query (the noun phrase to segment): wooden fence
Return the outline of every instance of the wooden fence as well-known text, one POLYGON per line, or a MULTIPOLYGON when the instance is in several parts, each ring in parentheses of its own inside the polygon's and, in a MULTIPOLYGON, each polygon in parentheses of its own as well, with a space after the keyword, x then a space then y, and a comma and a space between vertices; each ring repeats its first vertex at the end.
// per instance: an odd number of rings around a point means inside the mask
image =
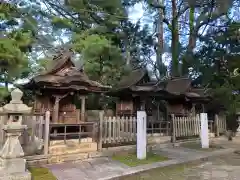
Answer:
POLYGON ((81 142, 81 138, 84 138, 91 137, 94 142, 96 138, 96 123, 94 122, 83 122, 85 123, 71 124, 50 124, 50 135, 49 133, 50 140, 63 140, 65 145, 68 139, 77 139, 79 143, 81 142), (56 130, 58 131, 55 131, 56 130))
POLYGON ((154 136, 154 135, 161 136, 171 136, 171 122, 169 121, 163 120, 158 121, 153 119, 147 119, 147 134, 151 136, 151 135, 154 136))
POLYGON ((101 112, 100 119, 99 138, 99 149, 101 149, 102 145, 105 144, 114 144, 130 142, 135 142, 136 140, 137 125, 137 121, 135 117, 103 117, 103 115, 101 112))
POLYGON ((4 124, 6 124, 8 117, 6 114, 0 114, 0 147, 1 149, 4 144, 6 139, 5 135, 5 131, 4 133, 3 128, 4 124))
MULTIPOLYGON (((200 128, 201 126, 200 121, 200 117, 199 115, 186 117, 175 117, 173 114, 172 116, 172 125, 173 129, 172 130, 172 134, 173 142, 177 140, 178 139, 184 139, 194 137, 199 137, 200 135, 200 128)), ((225 116, 222 116, 216 115, 214 120, 208 120, 208 125, 209 131, 210 133, 214 133, 217 137, 218 136, 226 131, 226 120, 225 116)))
MULTIPOLYGON (((49 134, 49 126, 50 112, 46 112, 45 114, 38 114, 40 113, 25 115, 23 117, 23 124, 28 126, 26 130, 25 130, 19 138, 21 144, 22 144, 25 155, 34 155, 35 152, 46 155, 48 154, 49 134), (39 145, 42 145, 41 149, 39 149, 41 146, 39 145)), ((6 124, 8 119, 8 115, 6 114, 0 114, 0 146, 1 148, 4 144, 6 139, 6 134, 3 129, 4 124, 6 124)))
POLYGON ((172 120, 173 132, 172 134, 173 138, 173 142, 177 140, 176 139, 183 137, 199 136, 200 132, 200 119, 199 115, 186 117, 175 117, 173 114, 172 116, 172 120))
MULTIPOLYGON (((101 149, 103 145, 104 146, 106 147, 113 146, 124 145, 136 143, 137 129, 137 120, 135 116, 134 117, 130 116, 125 116, 119 117, 121 116, 104 117, 102 112, 101 114, 100 112, 99 134, 98 148, 101 149)), ((147 132, 148 136, 155 136, 153 137, 162 136, 171 136, 171 123, 168 121, 158 121, 151 119, 147 119, 147 132)))
POLYGON ((215 128, 216 136, 219 136, 220 134, 224 134, 226 131, 227 130, 226 117, 225 115, 215 115, 215 128))

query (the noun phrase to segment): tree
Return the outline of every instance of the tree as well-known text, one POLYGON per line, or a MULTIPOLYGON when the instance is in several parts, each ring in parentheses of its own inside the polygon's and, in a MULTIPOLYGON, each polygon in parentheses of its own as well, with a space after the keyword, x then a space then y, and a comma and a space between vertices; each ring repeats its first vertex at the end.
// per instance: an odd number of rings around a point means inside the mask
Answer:
POLYGON ((52 14, 52 20, 53 24, 56 28, 65 29, 69 31, 74 33, 81 34, 87 31, 91 34, 96 34, 102 36, 111 41, 111 44, 119 48, 124 55, 125 60, 127 66, 130 66, 130 68, 135 68, 141 65, 146 65, 146 57, 148 58, 149 54, 152 53, 152 47, 153 41, 152 34, 148 33, 150 32, 149 27, 145 26, 142 30, 140 24, 140 20, 134 25, 128 18, 128 14, 127 9, 137 2, 131 1, 127 1, 129 2, 119 0, 109 1, 89 1, 83 0, 79 1, 69 0, 64 3, 56 3, 50 0, 45 0, 44 2, 55 11, 52 14))
POLYGON ((5 88, 8 89, 8 84, 13 82, 17 79, 23 76, 27 76, 29 71, 28 66, 28 59, 27 54, 31 49, 31 45, 33 42, 33 33, 28 27, 28 22, 22 16, 22 12, 16 5, 2 2, 0 7, 1 9, 1 32, 0 37, 1 35, 0 44, 0 68, 1 74, 0 81, 5 83, 5 88))
POLYGON ((240 55, 239 30, 240 24, 237 22, 229 22, 228 26, 223 29, 217 29, 209 31, 206 35, 201 38, 203 44, 204 44, 195 57, 198 63, 193 66, 195 73, 199 75, 202 79, 202 84, 207 86, 213 89, 213 93, 215 98, 225 106, 229 115, 235 114, 237 109, 240 108, 240 91, 239 93, 240 85, 240 77, 238 74, 238 67, 240 67, 240 63, 239 61, 240 55))
POLYGON ((75 36, 73 36, 73 45, 75 49, 81 56, 81 60, 83 60, 84 64, 84 69, 87 73, 91 79, 98 81, 102 83, 112 85, 116 83, 119 79, 124 69, 124 61, 119 48, 113 45, 111 41, 100 35, 94 34, 82 33, 84 34, 75 34, 75 36))
POLYGON ((201 28, 205 28, 210 24, 215 23, 217 19, 225 16, 233 3, 232 1, 193 1, 189 1, 179 0, 181 1, 173 0, 166 0, 164 4, 158 2, 154 0, 146 0, 147 4, 153 8, 162 10, 163 14, 162 17, 163 17, 162 21, 166 26, 166 32, 171 38, 171 51, 172 57, 171 68, 171 72, 173 76, 177 76, 181 75, 188 74, 188 70, 191 66, 193 56, 200 30, 201 31, 205 30, 201 28), (188 38, 188 42, 185 43, 186 38, 188 38), (182 65, 180 68, 180 62, 182 65))

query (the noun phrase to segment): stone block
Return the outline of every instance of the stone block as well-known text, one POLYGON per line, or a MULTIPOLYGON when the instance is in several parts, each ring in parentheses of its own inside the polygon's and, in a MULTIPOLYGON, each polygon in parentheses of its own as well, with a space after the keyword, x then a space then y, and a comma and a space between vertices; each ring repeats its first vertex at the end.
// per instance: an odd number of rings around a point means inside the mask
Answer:
POLYGON ((161 143, 167 143, 171 141, 171 137, 169 136, 151 136, 150 138, 149 136, 147 140, 148 144, 151 144, 158 143, 156 144, 161 143))
MULTIPOLYGON (((26 160, 21 158, 16 158, 12 159, 0 159, 0 165, 2 172, 10 174, 20 173, 25 172, 26 168, 26 160)), ((0 173, 1 175, 1 170, 0 173)))
POLYGON ((63 162, 72 161, 76 161, 83 160, 88 158, 88 153, 81 153, 77 154, 72 154, 64 155, 61 157, 63 162))
POLYGON ((1 171, 0 174, 0 180, 29 180, 33 179, 31 177, 31 173, 27 172, 22 173, 10 174, 1 174, 1 171))
POLYGON ((79 151, 80 152, 90 152, 97 151, 97 143, 91 142, 93 143, 81 143, 78 145, 79 151))
POLYGON ((215 133, 208 133, 209 137, 210 138, 211 138, 215 137, 215 133))
POLYGON ((103 156, 103 152, 90 152, 88 156, 90 157, 88 158, 92 158, 101 157, 103 156))
POLYGON ((49 157, 48 162, 50 164, 56 163, 60 163, 63 162, 62 157, 61 159, 61 155, 57 155, 55 156, 49 157))

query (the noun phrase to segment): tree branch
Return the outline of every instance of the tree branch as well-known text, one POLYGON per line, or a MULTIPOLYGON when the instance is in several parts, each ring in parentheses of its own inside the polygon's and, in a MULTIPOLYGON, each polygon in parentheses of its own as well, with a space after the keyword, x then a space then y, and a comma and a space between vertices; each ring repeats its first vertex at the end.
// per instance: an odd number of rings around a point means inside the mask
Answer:
MULTIPOLYGON (((166 13, 165 11, 166 7, 163 5, 156 4, 152 3, 149 3, 150 7, 157 8, 158 9, 162 9, 163 15, 163 17, 165 17, 166 13)), ((163 18, 163 22, 167 24, 168 27, 171 31, 171 25, 168 19, 164 18, 163 18)))
POLYGON ((227 13, 220 13, 217 11, 218 12, 214 12, 210 15, 209 13, 205 14, 201 14, 197 19, 196 22, 195 31, 198 31, 202 26, 214 21, 220 17, 226 14, 227 13))

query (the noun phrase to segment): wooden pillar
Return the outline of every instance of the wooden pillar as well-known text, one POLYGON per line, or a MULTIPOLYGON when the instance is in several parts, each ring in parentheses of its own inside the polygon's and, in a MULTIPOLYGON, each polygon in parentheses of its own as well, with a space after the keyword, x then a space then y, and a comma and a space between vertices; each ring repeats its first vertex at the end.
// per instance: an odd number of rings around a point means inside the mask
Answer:
POLYGON ((81 121, 84 122, 85 120, 85 107, 86 97, 84 96, 82 96, 80 97, 81 101, 81 121))
POLYGON ((202 106, 202 113, 205 113, 205 107, 203 103, 202 106))
POLYGON ((80 113, 81 115, 80 109, 76 109, 76 122, 77 124, 80 123, 81 119, 80 118, 80 113))
POLYGON ((191 105, 193 106, 192 109, 193 116, 197 115, 196 114, 196 104, 194 103, 191 105))
POLYGON ((140 111, 146 111, 146 98, 140 98, 140 111))
POLYGON ((60 96, 55 96, 55 101, 53 109, 53 119, 52 117, 53 123, 58 123, 59 113, 59 106, 60 96))
POLYGON ((49 130, 50 116, 50 111, 46 111, 45 116, 45 124, 44 129, 45 127, 44 132, 44 155, 48 155, 49 145, 49 130))

